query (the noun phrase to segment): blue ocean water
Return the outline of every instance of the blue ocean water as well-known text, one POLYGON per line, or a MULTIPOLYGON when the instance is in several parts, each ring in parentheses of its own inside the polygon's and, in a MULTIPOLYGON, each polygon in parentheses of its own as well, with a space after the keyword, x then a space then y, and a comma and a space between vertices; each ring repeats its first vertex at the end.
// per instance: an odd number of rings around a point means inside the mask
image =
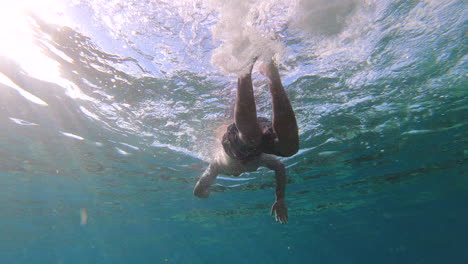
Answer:
MULTIPOLYGON (((468 85, 467 80, 466 3, 460 0, 406 1, 337 0, 175 1, 48 1, 0 4, 0 111, 0 263, 422 263, 468 263, 468 240, 467 113, 468 85), (232 118, 236 84, 236 64, 242 65, 242 53, 275 51, 285 87, 297 116, 300 130, 300 151, 295 156, 283 159, 288 173, 287 197, 289 223, 281 225, 268 215, 274 199, 274 174, 265 169, 235 177, 224 176, 218 179, 209 199, 200 200, 192 195, 193 186, 207 165, 216 128, 232 118)), ((254 80, 258 111, 263 117, 271 114, 269 94, 262 76, 255 71, 254 80)))

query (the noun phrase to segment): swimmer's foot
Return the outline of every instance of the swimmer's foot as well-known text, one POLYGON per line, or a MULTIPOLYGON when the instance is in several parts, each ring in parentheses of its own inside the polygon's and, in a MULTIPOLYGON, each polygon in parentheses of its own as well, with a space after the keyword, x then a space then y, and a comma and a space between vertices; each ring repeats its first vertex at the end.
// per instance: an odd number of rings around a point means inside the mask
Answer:
POLYGON ((247 76, 249 76, 250 78, 254 66, 256 62, 259 57, 260 56, 256 56, 251 59, 251 60, 247 62, 245 68, 246 70, 239 73, 239 78, 243 78, 247 76))
POLYGON ((248 66, 249 73, 251 73, 253 69, 253 67, 258 59, 259 57, 260 56, 256 56, 252 58, 248 66))
POLYGON ((261 74, 265 76, 271 81, 279 80, 280 78, 280 77, 276 64, 272 58, 271 60, 262 64, 259 69, 261 74))

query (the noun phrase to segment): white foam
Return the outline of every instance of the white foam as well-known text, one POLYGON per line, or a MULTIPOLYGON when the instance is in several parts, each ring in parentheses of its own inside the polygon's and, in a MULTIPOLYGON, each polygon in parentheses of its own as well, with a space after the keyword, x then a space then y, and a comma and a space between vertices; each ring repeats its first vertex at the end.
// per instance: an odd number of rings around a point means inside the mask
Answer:
POLYGON ((38 126, 38 124, 27 121, 21 119, 10 117, 9 118, 10 120, 15 123, 19 125, 28 126, 38 126))
POLYGON ((80 136, 74 134, 61 131, 60 132, 61 134, 68 137, 79 140, 84 140, 84 138, 80 136))
POLYGON ((128 147, 134 150, 139 150, 139 148, 135 146, 125 143, 121 142, 118 142, 122 145, 128 147))
MULTIPOLYGON (((298 34, 302 36, 331 36, 344 32, 350 19, 356 14, 356 10, 364 6, 372 5, 368 0, 253 0, 249 1, 241 0, 222 1, 214 0, 204 1, 205 6, 209 9, 215 10, 218 14, 218 21, 211 29, 213 38, 222 42, 214 51, 212 55, 212 64, 226 73, 237 74, 243 74, 253 57, 259 56, 261 60, 267 60, 273 57, 279 62, 286 53, 285 46, 281 41, 283 31, 287 28, 288 34, 298 34)), ((327 52, 335 53, 340 51, 343 47, 331 48, 320 50, 323 54, 327 52)))
POLYGON ((246 181, 253 180, 256 178, 236 178, 232 177, 218 176, 217 179, 219 179, 229 181, 246 181))
POLYGON ((278 24, 277 18, 285 18, 284 14, 279 14, 275 17, 271 12, 282 10, 283 13, 287 13, 289 9, 280 8, 281 1, 257 0, 253 1, 237 0, 221 2, 213 0, 204 2, 207 7, 217 12, 219 21, 211 29, 214 39, 220 41, 221 45, 214 50, 211 61, 213 65, 226 73, 237 74, 243 74, 254 57, 258 57, 262 60, 267 60, 275 56, 278 59, 282 57, 285 51, 284 45, 278 39, 276 28, 278 24))
POLYGON ((130 153, 123 150, 117 147, 115 147, 115 148, 119 154, 126 156, 130 155, 130 153))
POLYGON ((9 78, 3 74, 1 72, 0 75, 0 83, 1 83, 15 90, 22 96, 26 99, 36 104, 47 106, 48 104, 43 100, 29 92, 20 87, 9 78))
POLYGON ((86 115, 91 118, 96 120, 100 120, 100 118, 95 114, 86 109, 85 107, 81 106, 80 105, 80 110, 86 115))

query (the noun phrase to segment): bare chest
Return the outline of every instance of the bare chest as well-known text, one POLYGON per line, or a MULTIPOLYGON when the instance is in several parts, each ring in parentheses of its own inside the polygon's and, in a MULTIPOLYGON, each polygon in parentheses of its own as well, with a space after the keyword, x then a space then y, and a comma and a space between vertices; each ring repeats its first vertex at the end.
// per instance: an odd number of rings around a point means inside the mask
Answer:
POLYGON ((226 156, 219 160, 218 159, 219 171, 222 174, 229 175, 238 176, 243 173, 247 172, 251 172, 255 171, 261 166, 262 162, 260 157, 249 161, 244 161, 236 160, 231 158, 226 155, 226 156))

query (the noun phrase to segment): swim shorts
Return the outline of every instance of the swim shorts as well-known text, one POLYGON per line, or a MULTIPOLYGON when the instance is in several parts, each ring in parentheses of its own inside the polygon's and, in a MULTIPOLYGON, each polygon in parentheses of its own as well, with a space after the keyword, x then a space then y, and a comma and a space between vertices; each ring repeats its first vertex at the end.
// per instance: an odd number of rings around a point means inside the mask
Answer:
POLYGON ((228 156, 232 158, 237 160, 246 161, 251 160, 259 156, 264 152, 271 153, 274 147, 274 142, 277 137, 274 131, 272 126, 272 122, 266 118, 260 117, 257 119, 262 132, 262 136, 261 143, 257 146, 252 146, 248 145, 241 141, 238 130, 234 122, 230 125, 229 125, 222 139, 222 143, 224 150, 228 156))

